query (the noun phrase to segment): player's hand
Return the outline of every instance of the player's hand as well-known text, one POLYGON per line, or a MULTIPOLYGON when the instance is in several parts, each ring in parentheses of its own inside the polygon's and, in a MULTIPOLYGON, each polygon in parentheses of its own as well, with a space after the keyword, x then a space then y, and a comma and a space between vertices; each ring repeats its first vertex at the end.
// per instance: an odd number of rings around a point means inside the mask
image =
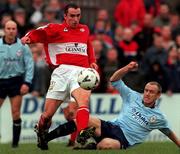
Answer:
POLYGON ((92 63, 91 62, 90 67, 96 70, 98 70, 98 65, 96 63, 92 63))
POLYGON ((29 37, 27 36, 25 36, 21 38, 22 45, 23 44, 29 44, 31 42, 29 37))
POLYGON ((129 71, 134 71, 138 69, 138 63, 134 61, 130 62, 127 66, 129 71))
POLYGON ((29 86, 25 84, 23 84, 20 89, 21 96, 22 95, 24 95, 28 93, 29 91, 29 86))

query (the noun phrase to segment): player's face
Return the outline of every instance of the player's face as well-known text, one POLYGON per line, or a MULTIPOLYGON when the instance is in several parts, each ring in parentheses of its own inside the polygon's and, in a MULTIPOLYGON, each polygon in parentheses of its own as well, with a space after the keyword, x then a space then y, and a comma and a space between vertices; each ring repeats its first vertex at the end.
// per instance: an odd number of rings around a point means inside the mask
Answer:
POLYGON ((160 97, 160 93, 158 88, 157 85, 151 84, 148 83, 148 85, 147 83, 144 89, 144 92, 143 97, 144 105, 149 107, 153 106, 156 100, 160 97))
POLYGON ((78 26, 81 16, 81 12, 80 8, 75 9, 73 8, 69 8, 67 14, 64 15, 64 18, 67 24, 72 28, 76 28, 78 26))
POLYGON ((5 34, 5 38, 6 37, 9 39, 14 39, 16 37, 17 33, 17 27, 16 23, 12 22, 7 22, 4 29, 5 34))

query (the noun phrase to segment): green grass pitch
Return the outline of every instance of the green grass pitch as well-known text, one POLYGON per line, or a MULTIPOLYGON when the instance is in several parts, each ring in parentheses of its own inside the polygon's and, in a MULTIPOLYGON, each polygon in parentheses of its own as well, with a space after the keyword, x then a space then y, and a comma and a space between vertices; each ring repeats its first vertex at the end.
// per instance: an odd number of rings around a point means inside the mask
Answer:
POLYGON ((73 154, 115 154, 119 153, 120 154, 180 154, 180 148, 179 148, 174 144, 171 142, 147 142, 140 145, 136 145, 136 146, 131 148, 127 150, 72 150, 72 148, 66 147, 66 145, 62 143, 50 143, 49 146, 49 150, 47 151, 41 151, 41 150, 37 148, 35 144, 20 144, 20 146, 18 148, 12 149, 10 144, 0 144, 0 154, 73 154))

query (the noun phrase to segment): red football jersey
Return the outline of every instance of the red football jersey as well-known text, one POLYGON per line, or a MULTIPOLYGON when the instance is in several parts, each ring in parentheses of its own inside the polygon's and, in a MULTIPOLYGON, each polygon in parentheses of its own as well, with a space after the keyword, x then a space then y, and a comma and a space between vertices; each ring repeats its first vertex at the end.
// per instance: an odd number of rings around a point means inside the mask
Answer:
POLYGON ((87 26, 85 25, 79 24, 77 28, 74 29, 69 27, 65 22, 61 24, 49 24, 42 27, 40 27, 35 30, 33 30, 26 34, 30 39, 32 44, 33 43, 43 43, 46 55, 46 59, 48 64, 58 65, 63 64, 74 65, 84 67, 88 67, 91 63, 95 62, 95 57, 93 48, 89 39, 89 30, 87 26))

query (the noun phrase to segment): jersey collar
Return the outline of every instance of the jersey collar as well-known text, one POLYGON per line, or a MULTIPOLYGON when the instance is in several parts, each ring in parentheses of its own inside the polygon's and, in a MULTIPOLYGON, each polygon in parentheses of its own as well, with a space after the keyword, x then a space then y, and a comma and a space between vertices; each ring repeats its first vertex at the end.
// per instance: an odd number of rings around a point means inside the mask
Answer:
MULTIPOLYGON (((64 21, 63 22, 63 26, 64 24, 65 28, 70 29, 74 29, 72 28, 64 21)), ((81 27, 80 26, 80 24, 78 24, 77 28, 81 27)))
POLYGON ((3 44, 7 44, 10 45, 16 43, 17 43, 17 37, 16 37, 14 42, 12 43, 8 43, 5 41, 5 37, 3 37, 3 44))

